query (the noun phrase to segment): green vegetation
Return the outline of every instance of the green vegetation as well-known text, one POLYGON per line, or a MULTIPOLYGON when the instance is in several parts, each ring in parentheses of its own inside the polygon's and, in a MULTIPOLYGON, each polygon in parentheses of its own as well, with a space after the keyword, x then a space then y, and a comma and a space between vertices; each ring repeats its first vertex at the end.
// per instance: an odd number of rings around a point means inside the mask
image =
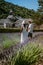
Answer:
POLYGON ((18 51, 16 56, 13 56, 12 60, 11 58, 11 64, 9 65, 35 65, 36 61, 38 63, 41 57, 41 53, 43 53, 42 50, 41 46, 40 48, 39 45, 35 44, 30 44, 23 47, 23 48, 18 51))
POLYGON ((18 40, 10 40, 6 39, 8 40, 3 41, 3 46, 2 44, 3 48, 3 49, 7 49, 14 45, 15 45, 20 41, 18 40))
POLYGON ((0 32, 2 33, 11 32, 20 32, 20 28, 0 28, 0 32))
MULTIPOLYGON (((9 12, 12 8, 13 12, 14 17, 15 16, 19 16, 23 18, 32 18, 37 25, 41 25, 43 22, 43 14, 38 11, 40 10, 34 11, 33 9, 31 10, 32 9, 27 9, 27 8, 16 5, 15 5, 11 3, 9 3, 4 0, 0 0, 0 20, 2 18, 6 18, 9 14, 9 12)), ((42 0, 38 0, 39 6, 40 4, 39 9, 41 10, 42 10, 43 13, 43 3, 43 1, 42 0), (41 5, 41 9, 40 8, 41 5)))
MULTIPOLYGON (((8 32, 10 33, 15 32, 13 33, 20 32, 21 32, 21 29, 19 28, 0 28, 0 32, 3 33, 8 33, 8 32)), ((36 28, 32 31, 34 32, 38 32, 42 31, 43 33, 43 29, 40 29, 36 28)))
POLYGON ((10 9, 12 9, 14 13, 12 14, 15 16, 20 16, 24 18, 28 18, 33 16, 32 15, 36 12, 33 10, 31 10, 24 7, 21 7, 17 5, 15 5, 11 3, 9 3, 3 0, 0 0, 0 8, 1 6, 0 11, 0 18, 5 18, 10 14, 9 13, 10 9), (5 16, 6 16, 6 17, 5 17, 5 16))
POLYGON ((43 14, 43 0, 38 0, 39 6, 39 12, 42 12, 43 14))
MULTIPOLYGON (((1 60, 0 60, 1 63, 0 64, 2 65, 39 65, 39 63, 43 65, 42 63, 43 63, 43 44, 41 44, 41 41, 40 42, 38 42, 39 40, 43 40, 43 36, 39 37, 36 41, 34 41, 22 47, 22 48, 18 48, 18 46, 15 45, 18 42, 18 40, 15 41, 15 40, 13 41, 13 40, 6 40, 6 39, 4 39, 3 44, 2 46, 4 47, 1 49, 1 46, 0 47, 1 51, 0 51, 0 54, 1 54, 0 56, 1 56, 1 60), (13 52, 13 50, 15 51, 13 52), (4 51, 6 52, 4 53, 4 51), (11 51, 11 53, 9 53, 11 51), (13 48, 12 47, 13 46, 13 48), (10 49, 8 50, 8 49, 10 49), (8 57, 6 58, 6 57, 8 57), (6 51, 5 50, 6 50, 6 51), (1 53, 2 53, 2 54, 1 53), (2 60, 3 60, 3 61, 2 60), (2 62, 3 62, 3 63, 2 62), (2 64, 1 64, 2 63, 2 64)), ((4 35, 3 38, 4 38, 4 35)))
POLYGON ((7 40, 9 39, 3 41, 3 46, 2 44, 3 48, 4 49, 5 49, 9 48, 14 45, 17 44, 17 40, 7 40))

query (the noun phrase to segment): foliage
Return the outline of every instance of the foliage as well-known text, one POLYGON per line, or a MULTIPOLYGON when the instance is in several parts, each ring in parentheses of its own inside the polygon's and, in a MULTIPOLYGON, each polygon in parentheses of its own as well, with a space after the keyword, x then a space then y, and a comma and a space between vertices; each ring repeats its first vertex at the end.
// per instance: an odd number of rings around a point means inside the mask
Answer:
POLYGON ((11 47, 11 46, 16 44, 18 42, 14 40, 15 41, 11 40, 7 40, 9 39, 3 41, 3 48, 6 49, 11 47))
POLYGON ((13 32, 20 32, 20 28, 0 28, 0 32, 2 33, 13 32))
POLYGON ((38 0, 39 6, 39 11, 43 13, 43 0, 38 0))
MULTIPOLYGON (((41 25, 43 21, 42 22, 43 18, 43 14, 40 15, 39 11, 35 11, 32 9, 27 9, 27 8, 16 5, 13 4, 5 1, 6 0, 0 0, 0 19, 5 18, 9 15, 9 12, 12 8, 13 12, 14 17, 15 16, 19 16, 23 18, 31 18, 35 21, 33 22, 39 25, 41 25)), ((40 5, 39 8, 41 6, 43 10, 43 0, 38 0, 38 1, 40 5)), ((41 9, 40 8, 40 10, 41 10, 41 9)))
POLYGON ((29 44, 31 45, 28 45, 24 47, 20 50, 17 52, 16 59, 14 56, 11 61, 11 65, 34 65, 34 63, 35 63, 39 60, 40 56, 40 54, 42 51, 40 47, 38 45, 34 44, 29 44))
POLYGON ((31 17, 32 13, 34 13, 34 10, 31 10, 24 7, 21 7, 17 5, 15 5, 11 3, 6 2, 3 0, 0 2, 0 15, 1 15, 3 16, 0 16, 0 18, 6 18, 9 14, 9 12, 12 8, 13 12, 13 15, 16 16, 20 16, 24 18, 28 18, 31 17), (6 14, 6 17, 3 17, 5 16, 6 14), (30 13, 31 13, 31 14, 30 15, 30 13), (3 15, 4 14, 4 16, 3 15))
POLYGON ((38 12, 40 12, 40 24, 43 24, 43 0, 38 0, 39 5, 38 12))

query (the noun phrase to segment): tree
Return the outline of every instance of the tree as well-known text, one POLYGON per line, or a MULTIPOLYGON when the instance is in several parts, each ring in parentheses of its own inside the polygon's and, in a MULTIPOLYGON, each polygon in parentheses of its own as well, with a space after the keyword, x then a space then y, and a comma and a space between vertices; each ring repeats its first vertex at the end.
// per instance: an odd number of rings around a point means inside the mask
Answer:
POLYGON ((39 5, 39 9, 38 10, 43 13, 43 0, 38 0, 39 5))
POLYGON ((39 18, 40 24, 43 24, 43 0, 38 0, 39 6, 38 12, 40 12, 40 17, 39 18))

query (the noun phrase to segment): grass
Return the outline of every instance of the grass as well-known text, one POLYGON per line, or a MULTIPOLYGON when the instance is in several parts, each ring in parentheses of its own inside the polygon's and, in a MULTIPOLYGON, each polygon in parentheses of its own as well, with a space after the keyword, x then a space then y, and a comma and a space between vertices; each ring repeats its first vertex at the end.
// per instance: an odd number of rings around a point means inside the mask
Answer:
POLYGON ((5 49, 9 48, 13 45, 17 44, 17 40, 7 40, 9 39, 3 41, 3 48, 5 49))
POLYGON ((11 61, 11 65, 33 65, 37 62, 38 62, 41 57, 41 55, 39 54, 43 53, 42 50, 41 46, 40 48, 39 45, 34 44, 30 44, 23 47, 23 48, 18 51, 16 57, 14 56, 11 61))
MULTIPOLYGON (((19 49, 15 55, 14 54, 9 58, 8 59, 5 63, 4 61, 4 65, 36 65, 40 62, 40 60, 43 60, 43 49, 40 45, 33 43, 29 43, 31 44, 28 44, 23 47, 19 49), (36 64, 36 63, 37 63, 37 64, 36 64)), ((13 44, 12 43, 10 39, 9 41, 3 42, 5 43, 4 47, 5 49, 9 47, 11 47, 9 46, 13 44), (6 46, 6 44, 7 44, 7 45, 6 46)), ((15 43, 14 42, 14 44, 15 44, 15 43)))
POLYGON ((10 39, 5 35, 2 36, 3 40, 1 46, 5 49, 12 47, 11 46, 16 44, 20 42, 19 38, 17 37, 19 36, 14 35, 16 36, 12 39, 10 39))

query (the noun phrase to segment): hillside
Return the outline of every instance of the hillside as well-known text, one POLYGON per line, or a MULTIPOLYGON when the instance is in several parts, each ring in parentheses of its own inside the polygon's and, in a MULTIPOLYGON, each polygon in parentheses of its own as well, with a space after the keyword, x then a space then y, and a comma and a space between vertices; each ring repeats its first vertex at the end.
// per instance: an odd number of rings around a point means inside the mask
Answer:
POLYGON ((17 16, 20 16, 25 18, 29 18, 30 17, 35 13, 34 10, 27 9, 27 8, 16 5, 15 5, 11 3, 5 2, 4 0, 0 0, 0 18, 6 18, 6 17, 9 13, 10 9, 12 9, 14 13, 13 14, 17 16), (31 13, 31 14, 30 15, 30 13, 31 13), (4 15, 5 15, 5 16, 4 17, 4 15))
POLYGON ((27 9, 27 8, 16 5, 13 4, 5 1, 6 0, 0 0, 0 19, 5 18, 9 15, 9 12, 12 8, 13 12, 14 17, 15 16, 19 16, 23 18, 32 18, 37 25, 39 25, 43 23, 43 14, 40 14, 39 11, 34 11, 33 9, 31 10, 32 9, 27 9))

